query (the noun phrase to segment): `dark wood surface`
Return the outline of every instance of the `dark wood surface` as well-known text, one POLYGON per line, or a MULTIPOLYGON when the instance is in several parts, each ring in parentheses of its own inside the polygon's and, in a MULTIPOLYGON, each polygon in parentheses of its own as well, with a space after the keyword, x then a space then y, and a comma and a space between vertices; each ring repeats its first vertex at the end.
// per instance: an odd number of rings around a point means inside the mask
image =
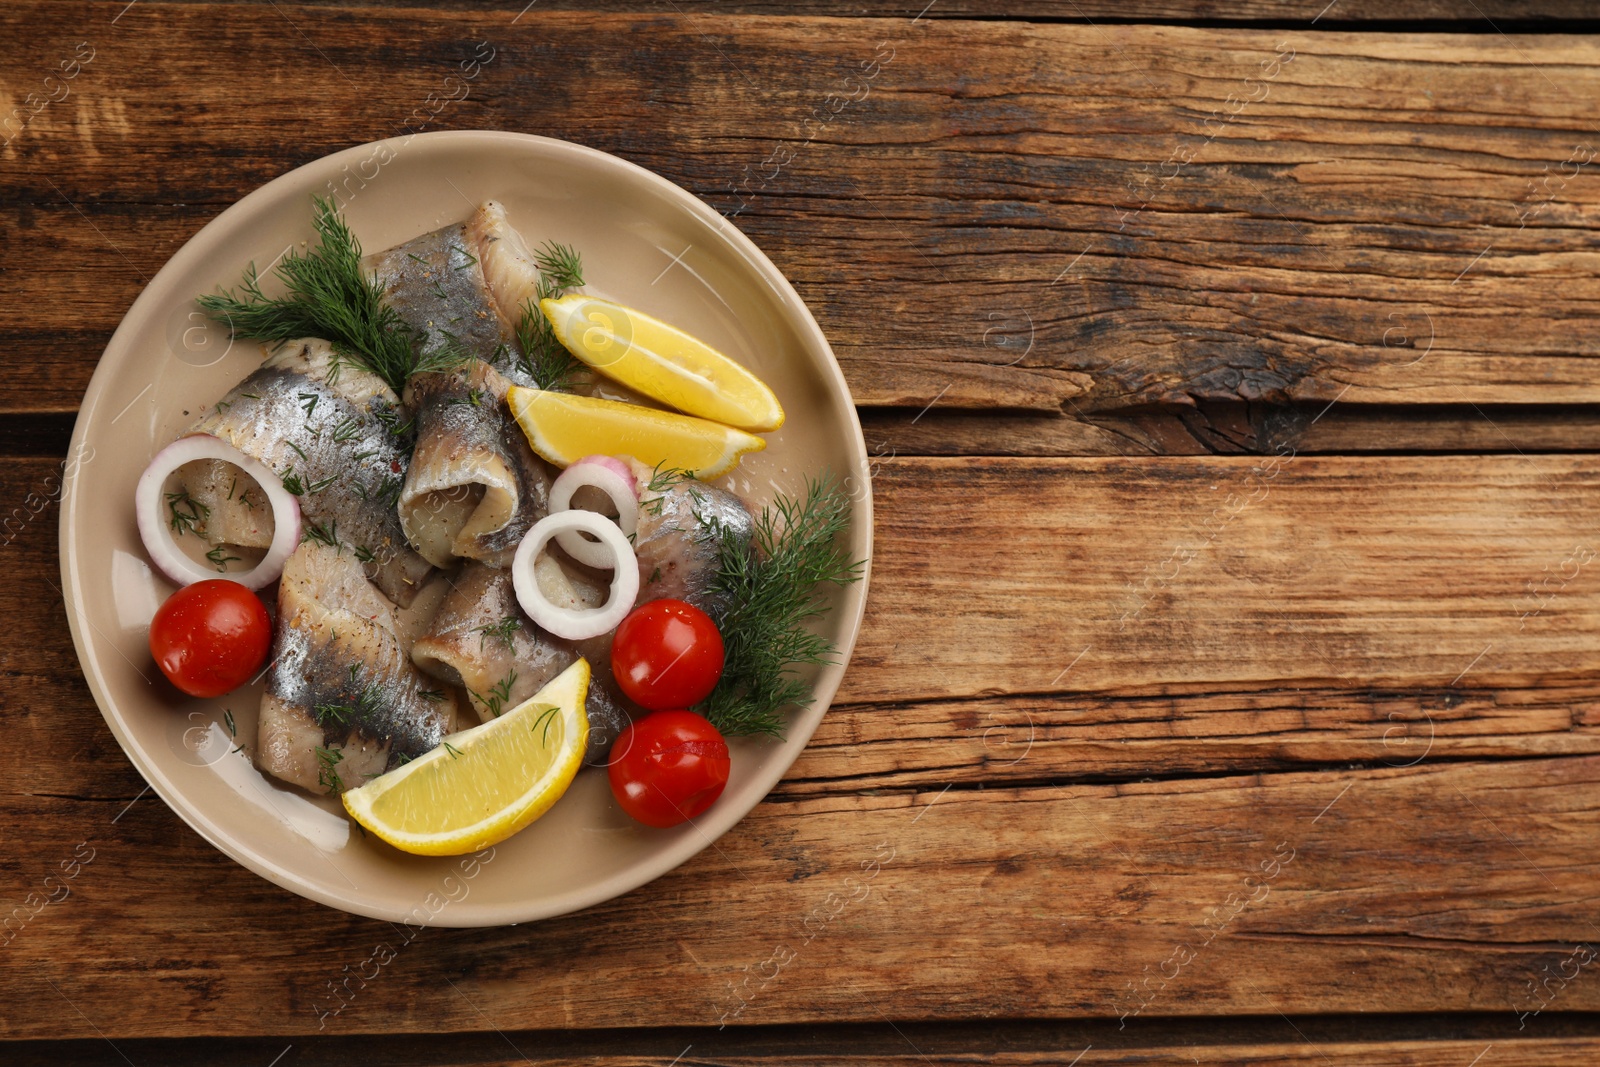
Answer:
POLYGON ((1408 1, 1303 5, 1063 2, 934 5, 635 3, 372 5, 37 3, 0 7, 0 120, 84 41, 95 58, 0 151, 0 339, 11 359, 0 401, 0 510, 7 511, 0 618, 0 915, 20 907, 62 860, 91 854, 67 897, 31 917, 0 950, 0 1062, 347 1064, 1209 1063, 1590 1064, 1600 1057, 1595 842, 1600 835, 1600 395, 1593 127, 1600 58, 1584 4, 1408 1), (841 357, 876 461, 877 547, 867 621, 844 688, 812 744, 769 798, 713 848, 646 888, 570 917, 505 930, 425 930, 335 1015, 320 996, 396 931, 292 897, 222 857, 148 792, 99 717, 78 669, 60 602, 54 494, 73 414, 107 338, 146 280, 198 228, 253 187, 326 152, 405 129, 439 78, 484 39, 497 59, 429 128, 509 128, 575 139, 648 166, 730 214, 795 282, 841 357), (894 851, 862 898, 810 928, 880 844, 894 851), (825 124, 807 120, 833 93, 859 94, 825 124), (751 979, 778 950, 798 952, 775 980, 751 979))

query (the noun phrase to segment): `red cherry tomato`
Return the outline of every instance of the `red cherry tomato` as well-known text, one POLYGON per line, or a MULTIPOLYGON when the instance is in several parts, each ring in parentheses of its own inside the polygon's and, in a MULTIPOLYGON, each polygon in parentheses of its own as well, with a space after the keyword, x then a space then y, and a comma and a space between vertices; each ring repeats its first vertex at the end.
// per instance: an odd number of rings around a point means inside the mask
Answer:
POLYGON ((611 787, 621 807, 634 819, 657 828, 671 827, 701 814, 722 794, 730 771, 729 751, 721 734, 710 722, 696 713, 680 710, 658 711, 628 726, 616 741, 608 771, 611 787))
POLYGON ((175 592, 157 611, 150 625, 150 646, 153 657, 167 678, 183 692, 196 697, 218 697, 249 681, 267 660, 273 634, 267 610, 257 595, 239 583, 221 578, 197 582, 175 592))
POLYGON ((616 629, 612 649, 612 667, 615 678, 625 694, 640 705, 651 710, 685 709, 708 697, 720 679, 724 664, 724 643, 716 625, 706 613, 679 599, 658 599, 635 608, 616 629))

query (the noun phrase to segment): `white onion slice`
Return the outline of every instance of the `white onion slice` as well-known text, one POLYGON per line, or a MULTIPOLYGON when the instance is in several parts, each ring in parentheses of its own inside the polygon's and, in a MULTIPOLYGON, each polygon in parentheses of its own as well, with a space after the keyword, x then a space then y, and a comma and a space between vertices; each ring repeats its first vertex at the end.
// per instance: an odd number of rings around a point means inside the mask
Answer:
MULTIPOLYGON (((631 536, 637 531, 639 511, 635 482, 632 473, 624 463, 610 456, 596 455, 586 457, 569 466, 554 482, 550 489, 548 507, 552 514, 570 509, 574 494, 583 487, 593 487, 606 495, 619 512, 614 524, 624 536, 631 536)), ((606 546, 584 538, 577 530, 564 530, 556 535, 555 540, 574 560, 592 567, 604 569, 612 567, 616 557, 606 546)))
POLYGON ((513 585, 519 605, 537 625, 556 636, 570 640, 583 640, 614 630, 632 609, 639 590, 638 564, 631 544, 611 520, 595 513, 582 510, 552 512, 534 525, 521 542, 512 562, 513 585), (574 609, 552 603, 539 588, 534 564, 549 541, 561 533, 581 530, 595 535, 600 541, 594 546, 608 551, 607 565, 614 570, 607 601, 598 608, 574 609))
POLYGON ((206 433, 183 436, 156 454, 137 483, 135 505, 139 532, 153 563, 171 580, 183 587, 206 579, 223 577, 258 590, 278 578, 284 563, 299 543, 301 535, 301 515, 297 499, 282 487, 281 480, 269 468, 220 439, 206 433), (274 520, 274 536, 262 560, 248 572, 222 573, 193 559, 178 544, 163 512, 165 481, 179 467, 197 460, 221 460, 235 465, 257 482, 269 500, 274 520))

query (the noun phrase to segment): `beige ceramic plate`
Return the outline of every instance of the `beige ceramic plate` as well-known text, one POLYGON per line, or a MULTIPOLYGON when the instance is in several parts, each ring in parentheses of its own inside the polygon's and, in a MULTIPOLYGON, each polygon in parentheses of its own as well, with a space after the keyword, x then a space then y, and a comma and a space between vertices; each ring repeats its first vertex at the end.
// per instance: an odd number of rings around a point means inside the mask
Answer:
POLYGON ((237 283, 247 263, 272 264, 289 247, 311 238, 311 195, 335 193, 365 249, 378 250, 462 218, 482 199, 498 199, 527 239, 567 242, 582 251, 590 292, 623 301, 681 326, 742 361, 773 386, 789 414, 787 424, 725 481, 756 508, 827 469, 846 480, 854 501, 849 547, 862 560, 870 553, 871 509, 862 436, 845 382, 816 322, 783 276, 751 242, 701 201, 669 182, 618 158, 566 142, 501 132, 445 132, 375 143, 331 155, 276 179, 221 214, 173 256, 133 305, 106 350, 85 397, 74 435, 61 515, 61 556, 71 630, 88 682, 115 736, 154 789, 194 829, 235 860, 281 886, 330 906, 381 919, 456 926, 499 925, 559 915, 618 896, 676 867, 725 832, 766 795, 803 748, 837 689, 862 616, 866 581, 836 592, 822 628, 840 650, 839 662, 815 673, 813 705, 792 715, 785 741, 737 739, 730 782, 719 802, 695 824, 661 832, 633 824, 612 801, 603 771, 586 769, 551 813, 480 861, 410 857, 355 831, 336 803, 280 786, 257 771, 228 735, 224 710, 231 710, 241 743, 253 747, 259 688, 214 701, 185 700, 160 677, 147 652, 148 620, 173 587, 153 573, 135 528, 132 501, 135 481, 152 455, 261 361, 258 345, 231 342, 197 312, 193 296, 237 283))

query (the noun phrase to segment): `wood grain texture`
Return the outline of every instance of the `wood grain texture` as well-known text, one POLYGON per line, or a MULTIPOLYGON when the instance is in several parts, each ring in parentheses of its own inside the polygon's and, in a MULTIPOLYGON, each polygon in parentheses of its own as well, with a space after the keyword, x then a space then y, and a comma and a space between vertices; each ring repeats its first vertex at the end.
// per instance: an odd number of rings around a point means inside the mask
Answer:
MULTIPOLYGON (((815 1031, 773 1027, 755 1041, 712 1031, 645 1032, 634 1038, 591 1032, 573 1036, 518 1032, 450 1037, 444 1040, 325 1039, 298 1037, 293 1041, 117 1041, 115 1050, 104 1042, 48 1042, 8 1047, 13 1067, 80 1067, 129 1061, 187 1067, 220 1063, 268 1063, 275 1054, 284 1057, 276 1067, 365 1067, 376 1062, 392 1067, 506 1067, 536 1063, 543 1067, 670 1067, 678 1063, 700 1067, 775 1067, 800 1063, 822 1067, 900 1067, 989 1063, 1018 1067, 1067 1067, 1077 1055, 1084 1067, 1110 1064, 1281 1067, 1324 1064, 1394 1067, 1463 1067, 1488 1050, 1481 1062, 1534 1063, 1551 1067, 1587 1067, 1599 1046, 1594 1038, 1496 1036, 1484 1039, 1392 1040, 1328 1040, 1317 1020, 1274 1018, 1274 1039, 1218 1041, 1203 1033, 1173 1040, 1137 1041, 1128 1035, 1081 1027, 1075 1041, 1029 1041, 1035 1028, 1013 1022, 952 1040, 946 1028, 906 1024, 865 1035, 859 1026, 831 1027, 844 1041, 818 1042, 815 1031)), ((1223 1024, 1236 1031, 1253 1029, 1250 1020, 1230 1020, 1223 1024)))
POLYGON ((1600 589, 1588 578, 1598 471, 1592 457, 1319 457, 1288 454, 1266 458, 1075 460, 896 459, 878 464, 874 498, 879 510, 874 571, 891 577, 874 585, 861 645, 840 696, 848 701, 1140 688, 1157 691, 1278 683, 1413 687, 1529 684, 1592 675, 1600 589))
POLYGON ((218 855, 149 796, 131 806, 47 797, 5 798, 6 823, 28 833, 29 850, 6 875, 8 899, 39 888, 61 859, 90 855, 66 898, 33 916, 10 942, 0 1022, 13 1037, 247 1034, 386 1033, 401 1025, 431 1031, 822 1021, 1090 1016, 1331 1011, 1533 1011, 1529 985, 1566 967, 1575 980, 1552 987, 1559 1010, 1595 1010, 1600 989, 1570 956, 1594 937, 1589 910, 1600 759, 1572 757, 1504 763, 1044 788, 1000 788, 768 801, 700 857, 638 892, 577 915, 516 929, 404 932, 294 899, 218 855))
MULTIPOLYGON (((1235 3, 1219 3, 1214 0, 1046 0, 936 0, 932 3, 862 2, 858 0, 674 0, 678 13, 701 15, 755 14, 768 15, 892 18, 1126 22, 1198 22, 1219 23, 1261 21, 1290 24, 1334 26, 1365 22, 1393 23, 1402 20, 1482 27, 1481 32, 1492 32, 1495 24, 1584 23, 1595 18, 1593 8, 1579 0, 1479 0, 1471 6, 1444 0, 1340 0, 1336 3, 1304 3, 1297 0, 1245 0, 1235 3)), ((527 5, 525 0, 412 0, 405 7, 435 11, 460 11, 516 17, 527 5)), ((540 10, 659 14, 656 0, 538 0, 540 10)), ((370 8, 360 0, 303 0, 303 6, 370 8)), ((272 0, 181 0, 214 7, 259 5, 272 0)))
POLYGON ((1213 403, 1072 417, 1053 413, 864 409, 860 414, 869 454, 879 461, 896 456, 1105 456, 1267 454, 1287 445, 1300 454, 1402 452, 1527 454, 1600 451, 1600 408, 1586 405, 1398 404, 1373 405, 1341 403, 1300 405, 1213 403))
POLYGON ((693 1028, 523 1032, 350 1038, 296 1035, 292 1041, 267 1038, 210 1040, 122 1039, 113 1048, 104 1041, 27 1042, 7 1046, 12 1067, 66 1067, 127 1061, 189 1067, 223 1062, 264 1064, 281 1055, 280 1067, 498 1067, 514 1064, 672 1067, 673 1059, 703 1067, 760 1067, 796 1063, 864 1067, 880 1065, 998 1063, 1038 1067, 1069 1064, 1077 1056, 1081 1064, 1382 1064, 1406 1067, 1462 1067, 1489 1048, 1505 1062, 1576 1065, 1595 1050, 1594 1017, 1570 1013, 1541 1019, 1538 1031, 1509 1032, 1502 1018, 1459 1014, 1416 1019, 1387 1016, 1144 1020, 1132 1031, 1101 1022, 912 1023, 842 1024, 827 1027, 755 1026, 714 1030, 693 1028))
MULTIPOLYGON (((1551 456, 1536 482, 1517 459, 1299 458, 1277 470, 1270 495, 1216 539, 1242 562, 1170 587, 1154 629, 1053 681, 1009 668, 1039 639, 1025 628, 1068 625, 1105 587, 1083 577, 1017 598, 995 587, 980 627, 971 597, 910 558, 992 557, 992 525, 952 518, 975 490, 998 512, 1056 517, 1022 525, 1004 581, 1041 573, 1080 536, 1130 553, 1160 543, 1192 493, 1243 469, 1230 458, 1144 461, 1141 485, 1119 461, 982 461, 896 460, 879 471, 878 591, 847 688, 862 702, 831 717, 782 787, 712 849, 645 889, 572 917, 506 930, 408 933, 296 899, 221 857, 141 787, 78 680, 54 588, 53 463, 21 460, 0 471, 0 499, 46 498, 3 548, 17 580, 0 588, 0 610, 26 631, 1 647, 0 902, 28 916, 2 950, 0 1031, 17 1038, 390 1033, 398 1024, 432 1032, 941 1019, 1111 1017, 1135 1032, 1144 1016, 1469 1010, 1493 1013, 1509 1031, 1535 1005, 1526 989, 1598 935, 1588 911, 1600 793, 1593 686, 1583 680, 1583 640, 1597 618, 1581 572, 1533 620, 1539 644, 1508 643, 1455 683, 1442 658, 1453 642, 1505 624, 1501 568, 1567 551, 1595 475, 1584 459, 1551 456), (26 896, 89 850, 67 897, 33 914, 26 896), (1407 567, 1420 594, 1391 626, 1374 598, 1407 567), (1200 686, 1209 656, 1232 657, 1225 673, 1258 680, 1229 692, 1200 686), (1272 594, 1294 602, 1277 628, 1257 614, 1272 594), (382 944, 395 954, 370 980, 351 979, 382 944), (1221 644, 1204 656, 1178 637, 1208 629, 1221 644), (1093 529, 1114 500, 1123 511, 1116 536, 1093 529), (1271 693, 1308 675, 1327 676, 1320 690, 1271 693), (1408 682, 1405 693, 1372 690, 1382 671, 1408 682), (1546 658, 1564 647, 1569 670, 1548 672, 1546 658), (1427 576, 1435 556, 1452 562, 1438 583, 1427 576), (1377 520, 1410 516, 1418 523, 1374 530, 1377 520)), ((1600 1009, 1600 984, 1581 966, 1550 1011, 1600 1009)), ((1394 1062, 1440 1062, 1426 1046, 1396 1051, 1394 1062)), ((1217 1053, 1296 1062, 1280 1047, 1217 1053)))
POLYGON ((1285 400, 1447 404, 1597 402, 1591 222, 1600 186, 1589 181, 1589 102, 1600 88, 1600 45, 1588 38, 1414 35, 853 19, 533 12, 513 26, 503 12, 442 14, 274 6, 179 6, 110 4, 10 5, 0 16, 15 58, 0 81, 6 115, 82 40, 96 51, 63 100, 44 109, 0 153, 0 299, 31 314, 0 326, 0 341, 29 353, 2 402, 11 409, 71 411, 109 332, 149 275, 210 216, 265 180, 334 149, 417 127, 419 106, 479 39, 498 49, 481 77, 429 126, 526 130, 583 141, 652 168, 730 213, 794 281, 832 339, 858 401, 869 406, 1087 413, 1142 404, 1285 400), (218 70, 258 72, 246 94, 218 70))

